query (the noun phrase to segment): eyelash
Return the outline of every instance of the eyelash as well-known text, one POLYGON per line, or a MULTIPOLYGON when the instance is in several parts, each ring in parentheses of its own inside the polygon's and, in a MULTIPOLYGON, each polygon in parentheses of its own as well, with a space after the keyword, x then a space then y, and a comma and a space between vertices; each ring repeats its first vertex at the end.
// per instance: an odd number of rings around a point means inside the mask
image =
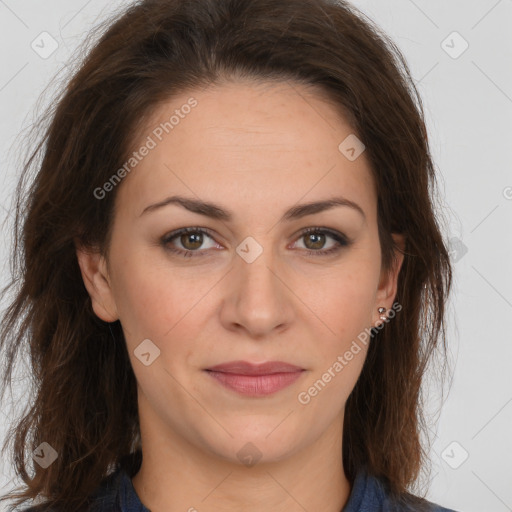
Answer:
MULTIPOLYGON (((311 256, 328 256, 338 252, 342 249, 349 246, 352 242, 344 235, 335 231, 325 228, 314 227, 303 230, 299 235, 298 239, 312 233, 319 234, 325 234, 334 239, 338 244, 330 249, 310 250, 306 248, 306 253, 311 256)), ((186 233, 199 233, 204 234, 211 238, 214 238, 208 229, 196 227, 189 227, 180 229, 172 232, 164 236, 161 240, 161 244, 166 250, 184 257, 202 257, 206 251, 196 250, 195 251, 178 249, 169 245, 171 241, 186 233)))

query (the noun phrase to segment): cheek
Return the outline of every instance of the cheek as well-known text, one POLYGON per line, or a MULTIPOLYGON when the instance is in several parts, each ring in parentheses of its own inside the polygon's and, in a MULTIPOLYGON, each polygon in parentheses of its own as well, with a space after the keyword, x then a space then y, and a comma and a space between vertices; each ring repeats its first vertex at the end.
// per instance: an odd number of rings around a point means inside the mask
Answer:
POLYGON ((190 326, 190 319, 194 309, 213 284, 211 278, 185 279, 179 269, 173 269, 168 265, 156 264, 148 259, 135 257, 123 260, 116 275, 116 284, 114 292, 117 308, 123 327, 131 339, 131 343, 147 338, 163 341, 185 325, 190 326))
MULTIPOLYGON (((136 345, 146 338, 153 339, 158 346, 168 345, 177 339, 183 341, 187 338, 186 348, 190 351, 215 306, 216 287, 223 287, 224 283, 219 282, 219 275, 200 265, 195 266, 193 272, 171 263, 156 252, 131 250, 126 246, 124 254, 112 263, 116 270, 114 294, 118 312, 130 346, 136 345)), ((378 282, 379 263, 372 252, 363 242, 357 247, 349 250, 339 263, 324 266, 305 266, 287 274, 286 281, 292 281, 289 286, 293 293, 288 300, 296 305, 295 323, 303 325, 313 338, 321 337, 324 341, 316 346, 317 353, 323 360, 338 352, 362 331, 371 324, 376 289, 378 282)))
POLYGON ((173 376, 180 382, 184 382, 188 379, 187 371, 194 358, 194 354, 201 353, 200 341, 202 328, 201 317, 205 312, 197 295, 201 290, 191 289, 190 283, 174 276, 165 276, 164 271, 142 265, 125 265, 119 289, 120 304, 119 313, 133 369, 140 387, 144 390, 145 396, 152 396, 156 402, 163 397, 167 397, 163 403, 170 401, 169 390, 174 389, 174 396, 183 398, 175 387, 173 376), (148 352, 155 358, 148 367, 140 362, 139 355, 148 352), (150 340, 151 344, 142 345, 143 340, 150 340))
POLYGON ((318 322, 318 326, 326 335, 326 341, 323 345, 325 351, 331 353, 334 349, 339 349, 366 328, 370 327, 374 316, 375 296, 378 284, 378 265, 375 261, 355 256, 345 260, 338 266, 320 275, 318 274, 307 280, 305 285, 296 287, 297 294, 307 307, 305 311, 310 317, 309 324, 313 319, 318 322))

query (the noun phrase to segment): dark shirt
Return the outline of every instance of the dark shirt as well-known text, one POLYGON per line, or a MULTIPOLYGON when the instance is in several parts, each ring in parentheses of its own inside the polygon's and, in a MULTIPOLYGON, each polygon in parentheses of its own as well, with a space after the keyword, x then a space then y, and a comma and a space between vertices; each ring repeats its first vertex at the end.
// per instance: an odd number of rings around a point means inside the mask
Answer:
MULTIPOLYGON (((456 512, 425 501, 424 508, 416 506, 396 503, 391 500, 385 486, 379 479, 361 471, 356 478, 348 501, 341 512, 415 512, 419 510, 433 512, 456 512)), ((130 476, 121 468, 104 479, 101 485, 94 495, 94 505, 90 512, 151 512, 141 502, 133 486, 130 476)), ((34 509, 30 509, 25 512, 30 512, 34 509)))

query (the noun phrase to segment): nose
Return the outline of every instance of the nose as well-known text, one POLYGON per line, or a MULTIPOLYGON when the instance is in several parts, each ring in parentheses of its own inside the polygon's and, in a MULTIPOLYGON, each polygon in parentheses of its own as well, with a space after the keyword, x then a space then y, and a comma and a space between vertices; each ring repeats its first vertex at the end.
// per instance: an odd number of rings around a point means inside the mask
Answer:
POLYGON ((234 267, 229 274, 226 288, 226 292, 220 312, 221 321, 226 329, 233 330, 245 331, 245 335, 256 339, 267 338, 279 331, 285 330, 291 323, 294 315, 292 285, 283 265, 279 265, 277 257, 270 250, 264 249, 254 261, 237 254, 234 259, 234 267))

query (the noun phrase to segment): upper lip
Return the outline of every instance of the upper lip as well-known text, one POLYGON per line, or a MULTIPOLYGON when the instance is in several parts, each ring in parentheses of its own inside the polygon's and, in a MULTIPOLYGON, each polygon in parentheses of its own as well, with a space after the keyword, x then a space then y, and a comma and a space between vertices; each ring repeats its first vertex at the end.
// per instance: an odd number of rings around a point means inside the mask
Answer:
POLYGON ((278 373, 288 373, 300 371, 304 369, 285 362, 277 361, 273 361, 257 364, 244 361, 231 361, 207 368, 207 371, 212 371, 237 374, 242 375, 266 375, 278 373))

